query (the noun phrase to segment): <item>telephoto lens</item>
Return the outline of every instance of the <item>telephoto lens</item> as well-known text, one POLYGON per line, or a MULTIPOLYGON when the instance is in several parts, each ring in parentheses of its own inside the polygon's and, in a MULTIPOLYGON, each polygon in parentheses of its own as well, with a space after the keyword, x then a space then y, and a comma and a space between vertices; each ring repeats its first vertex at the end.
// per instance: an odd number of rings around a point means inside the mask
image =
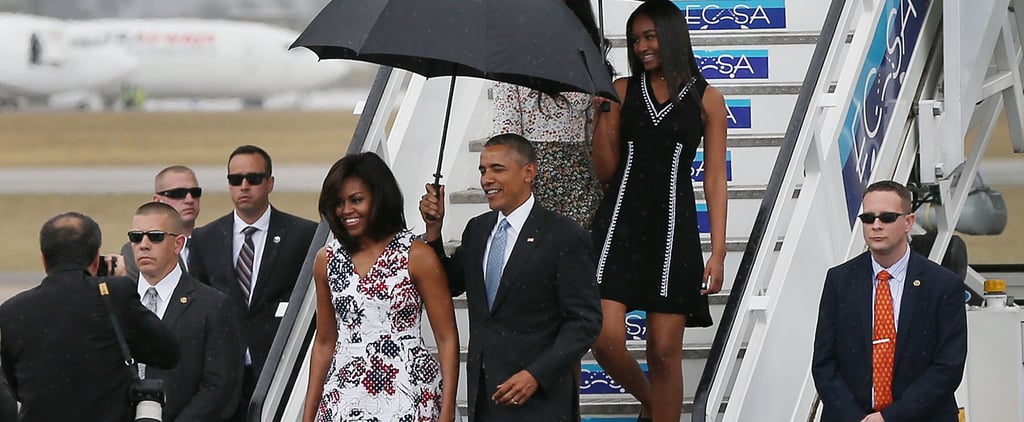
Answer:
POLYGON ((163 388, 163 381, 158 379, 141 379, 132 383, 130 390, 130 396, 131 402, 136 410, 135 421, 140 422, 162 422, 162 409, 165 399, 163 388))

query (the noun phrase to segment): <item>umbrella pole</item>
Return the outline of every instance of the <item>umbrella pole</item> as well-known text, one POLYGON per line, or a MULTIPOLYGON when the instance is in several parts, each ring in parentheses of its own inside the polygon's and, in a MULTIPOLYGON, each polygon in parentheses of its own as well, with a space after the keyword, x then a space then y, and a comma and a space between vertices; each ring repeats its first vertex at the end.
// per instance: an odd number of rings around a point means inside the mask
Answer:
MULTIPOLYGON (((607 46, 605 34, 604 21, 603 0, 598 0, 598 9, 599 39, 599 49, 602 59, 606 58, 607 50, 607 46)), ((609 112, 611 107, 609 103, 603 102, 599 108, 599 112, 609 112)))
POLYGON ((456 64, 451 79, 445 115, 438 159, 436 170, 434 174, 434 183, 435 191, 440 195, 439 183, 442 176, 441 171, 449 124, 453 98, 453 94, 455 86, 457 70, 458 65, 456 64))

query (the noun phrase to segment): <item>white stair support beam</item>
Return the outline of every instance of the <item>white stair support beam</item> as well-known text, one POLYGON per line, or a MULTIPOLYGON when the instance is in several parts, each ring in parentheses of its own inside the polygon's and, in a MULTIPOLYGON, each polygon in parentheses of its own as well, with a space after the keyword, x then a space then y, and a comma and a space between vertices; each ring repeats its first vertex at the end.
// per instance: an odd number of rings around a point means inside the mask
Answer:
POLYGON ((986 98, 999 93, 1004 90, 1014 86, 1013 75, 1009 72, 1005 71, 996 74, 986 80, 982 86, 981 95, 982 98, 986 98))
POLYGON ((1005 88, 1002 93, 1013 150, 1018 153, 1024 152, 1024 119, 1022 115, 1024 111, 1024 94, 1021 74, 1020 61, 1022 46, 1019 38, 1019 32, 1012 29, 1011 16, 1007 16, 1003 24, 994 55, 994 60, 998 69, 1009 74, 1012 81, 1012 86, 1005 88))
POLYGON ((967 274, 965 280, 965 284, 970 288, 979 294, 983 294, 984 290, 984 283, 986 280, 986 278, 969 266, 967 269, 967 274))
POLYGON ((396 148, 391 139, 388 139, 385 130, 403 83, 409 79, 410 72, 393 67, 379 102, 362 151, 374 151, 389 163, 393 163, 395 157, 390 151, 396 148))
POLYGON ((928 258, 935 262, 941 262, 950 241, 972 185, 977 175, 979 165, 999 118, 999 111, 1003 107, 1003 97, 996 96, 985 101, 977 112, 989 118, 979 130, 978 135, 973 144, 955 189, 945 183, 940 183, 943 203, 941 207, 936 207, 936 211, 939 217, 939 229, 936 238, 928 258))
MULTIPOLYGON (((919 153, 921 166, 921 173, 920 177, 922 183, 933 183, 939 178, 944 177, 948 170, 942 160, 941 161, 937 142, 926 142, 921 145, 919 153)), ((920 139, 931 140, 938 139, 939 135, 940 119, 934 112, 941 102, 936 100, 923 100, 918 102, 918 121, 917 128, 920 139)))
POLYGON ((415 74, 410 74, 404 97, 388 137, 388 141, 395 156, 389 156, 389 164, 393 167, 396 161, 398 152, 402 150, 407 132, 413 118, 415 109, 414 105, 418 99, 422 94, 427 79, 421 75, 415 74))

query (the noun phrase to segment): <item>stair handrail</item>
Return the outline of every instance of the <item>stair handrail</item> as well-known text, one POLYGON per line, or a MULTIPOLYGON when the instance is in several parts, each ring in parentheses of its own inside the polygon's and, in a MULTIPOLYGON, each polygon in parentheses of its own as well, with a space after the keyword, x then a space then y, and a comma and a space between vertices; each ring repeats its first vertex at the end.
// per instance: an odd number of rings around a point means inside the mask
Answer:
MULTIPOLYGON (((764 195, 734 281, 710 351, 694 396, 691 420, 695 422, 705 422, 706 418, 712 385, 718 376, 718 369, 724 357, 725 346, 734 328, 741 303, 760 250, 766 246, 765 237, 770 221, 776 213, 775 205, 781 193, 787 169, 794 164, 793 159, 804 121, 814 95, 818 90, 818 84, 842 14, 846 5, 846 0, 832 0, 826 16, 795 105, 764 195)), ((770 238, 767 247, 775 247, 775 240, 770 238)))
MULTIPOLYGON (((309 323, 302 325, 300 318, 304 319, 301 305, 310 287, 313 275, 313 265, 317 253, 326 242, 331 233, 325 221, 321 220, 306 255, 302 268, 294 285, 289 301, 294 306, 288 306, 279 326, 259 379, 253 393, 245 419, 252 422, 260 422, 263 410, 269 399, 275 415, 271 420, 278 421, 282 420, 286 402, 282 399, 291 395, 303 363, 300 354, 285 356, 285 350, 289 345, 289 339, 297 335, 301 335, 301 346, 296 349, 306 351, 313 340, 315 329, 315 319, 310 319, 309 323), (288 382, 284 383, 282 390, 270 398, 270 389, 281 365, 291 365, 288 374, 288 382), (304 329, 304 334, 295 332, 304 329)), ((380 66, 378 70, 348 147, 346 154, 362 152, 371 133, 371 128, 381 112, 380 107, 393 71, 392 67, 380 66)))

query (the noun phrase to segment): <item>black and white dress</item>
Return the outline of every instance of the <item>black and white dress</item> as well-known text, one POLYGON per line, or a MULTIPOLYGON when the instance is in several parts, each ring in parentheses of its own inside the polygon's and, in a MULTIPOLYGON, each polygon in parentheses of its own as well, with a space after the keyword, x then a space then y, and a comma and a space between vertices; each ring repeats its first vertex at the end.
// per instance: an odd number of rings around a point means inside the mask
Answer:
POLYGON ((699 293, 704 267, 690 168, 703 135, 703 124, 699 102, 708 84, 695 78, 685 82, 677 103, 670 101, 658 104, 645 73, 629 78, 621 113, 621 147, 619 164, 596 214, 592 231, 595 249, 600 252, 597 272, 602 298, 621 302, 630 310, 687 315, 687 326, 708 326, 712 324, 706 296, 699 293))
POLYGON ((316 417, 317 422, 354 421, 434 422, 438 419, 441 407, 441 375, 439 362, 423 344, 420 327, 423 304, 416 286, 409 276, 408 264, 413 235, 407 231, 395 236, 371 267, 364 279, 355 270, 351 257, 335 238, 328 245, 328 281, 332 296, 331 302, 336 314, 338 334, 335 353, 325 379, 322 398, 316 417))

